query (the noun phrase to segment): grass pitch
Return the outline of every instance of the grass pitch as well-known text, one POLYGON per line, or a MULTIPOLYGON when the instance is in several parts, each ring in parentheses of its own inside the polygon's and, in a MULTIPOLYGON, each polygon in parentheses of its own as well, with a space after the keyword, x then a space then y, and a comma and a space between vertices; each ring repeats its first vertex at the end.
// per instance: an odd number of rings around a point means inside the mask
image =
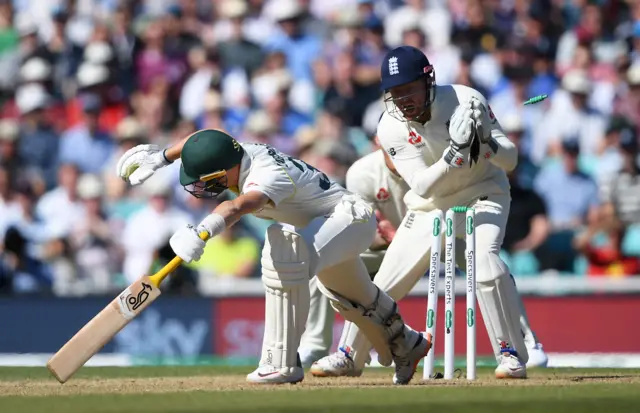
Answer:
POLYGON ((391 386, 392 369, 367 369, 361 378, 314 378, 309 375, 299 385, 264 386, 247 384, 243 378, 252 368, 182 367, 87 368, 82 369, 64 385, 59 384, 45 368, 0 368, 0 413, 60 413, 145 412, 162 413, 249 412, 333 412, 400 413, 400 409, 418 412, 513 413, 543 412, 552 413, 605 411, 609 413, 637 411, 640 401, 640 370, 624 369, 547 369, 531 370, 527 380, 495 380, 492 368, 478 369, 478 380, 469 383, 464 377, 452 381, 436 380, 422 383, 420 369, 410 386, 391 386))

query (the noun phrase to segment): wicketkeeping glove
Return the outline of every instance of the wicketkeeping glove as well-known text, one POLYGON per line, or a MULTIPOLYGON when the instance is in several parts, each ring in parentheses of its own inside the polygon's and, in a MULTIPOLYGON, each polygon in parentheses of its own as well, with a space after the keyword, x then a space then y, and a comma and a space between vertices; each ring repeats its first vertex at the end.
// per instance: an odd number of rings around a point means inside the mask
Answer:
POLYGON ((480 139, 482 143, 487 143, 491 135, 491 124, 496 122, 491 120, 488 109, 481 101, 474 97, 475 98, 471 98, 472 113, 472 117, 474 121, 477 135, 480 139))
POLYGON ((450 120, 449 128, 449 132, 451 140, 451 146, 455 146, 458 149, 463 149, 469 147, 475 130, 474 115, 471 102, 466 102, 459 105, 454 112, 450 120))
POLYGON ((470 161, 470 154, 472 139, 475 133, 475 123, 473 119, 473 110, 471 102, 467 102, 458 106, 451 117, 449 125, 449 131, 451 142, 449 146, 444 153, 444 160, 453 167, 460 168, 470 161))

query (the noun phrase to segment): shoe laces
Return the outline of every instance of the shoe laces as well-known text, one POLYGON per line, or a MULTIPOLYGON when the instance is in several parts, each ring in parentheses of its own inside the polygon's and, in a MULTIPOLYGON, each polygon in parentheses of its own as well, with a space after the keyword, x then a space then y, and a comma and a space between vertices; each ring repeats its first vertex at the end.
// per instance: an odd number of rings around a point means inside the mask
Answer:
POLYGON ((260 366, 260 369, 263 373, 266 369, 266 373, 271 373, 279 370, 278 368, 272 365, 265 364, 265 365, 260 366))
POLYGON ((343 348, 339 348, 339 351, 329 355, 329 360, 331 364, 337 367, 341 368, 345 368, 353 366, 353 361, 347 352, 343 348))

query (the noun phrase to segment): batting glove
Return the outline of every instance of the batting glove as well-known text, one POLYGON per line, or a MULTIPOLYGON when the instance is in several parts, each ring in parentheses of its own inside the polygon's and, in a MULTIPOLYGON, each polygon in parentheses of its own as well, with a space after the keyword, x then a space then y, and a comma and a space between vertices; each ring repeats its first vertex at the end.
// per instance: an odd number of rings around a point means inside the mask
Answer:
POLYGON ((116 174, 124 180, 135 186, 144 182, 149 178, 159 169, 170 164, 169 160, 165 157, 164 152, 158 145, 146 144, 142 144, 134 147, 125 152, 118 161, 116 174))
POLYGON ((199 233, 206 229, 202 227, 197 228, 191 225, 187 225, 187 226, 176 231, 169 241, 171 247, 176 255, 182 259, 186 263, 199 260, 203 254, 206 242, 200 238, 199 233))

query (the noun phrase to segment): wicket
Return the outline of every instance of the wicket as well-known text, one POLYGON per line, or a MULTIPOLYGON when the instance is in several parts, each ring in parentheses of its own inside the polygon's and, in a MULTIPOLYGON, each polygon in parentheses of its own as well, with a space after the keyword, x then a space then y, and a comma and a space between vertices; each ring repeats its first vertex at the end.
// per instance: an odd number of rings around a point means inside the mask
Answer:
POLYGON ((456 206, 447 210, 445 219, 441 210, 435 211, 433 222, 432 244, 430 262, 428 301, 426 319, 426 331, 432 335, 433 343, 432 347, 424 361, 423 379, 427 380, 433 377, 434 370, 436 329, 438 294, 438 282, 440 270, 442 237, 442 223, 444 218, 445 226, 444 231, 446 235, 445 242, 445 321, 444 379, 450 380, 454 378, 454 363, 455 359, 454 348, 455 328, 454 324, 455 314, 455 272, 456 264, 455 260, 456 218, 456 213, 465 213, 466 265, 466 314, 467 336, 467 353, 466 364, 468 381, 476 379, 476 282, 475 239, 475 212, 473 208, 462 206, 456 206))

